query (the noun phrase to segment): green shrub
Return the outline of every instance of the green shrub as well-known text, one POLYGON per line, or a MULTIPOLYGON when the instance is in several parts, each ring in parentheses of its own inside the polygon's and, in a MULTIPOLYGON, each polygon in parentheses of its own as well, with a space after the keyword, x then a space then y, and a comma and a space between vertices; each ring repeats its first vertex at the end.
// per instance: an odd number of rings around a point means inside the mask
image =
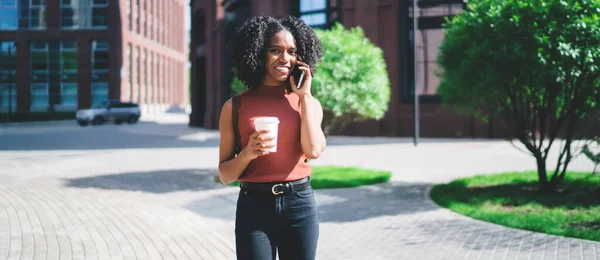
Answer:
POLYGON ((390 84, 382 49, 376 46, 364 35, 364 31, 359 27, 347 30, 339 23, 329 30, 314 30, 322 43, 324 51, 323 61, 317 65, 317 73, 313 80, 313 94, 322 104, 324 111, 324 126, 326 134, 337 134, 349 123, 367 119, 381 119, 387 111, 390 99, 390 84))

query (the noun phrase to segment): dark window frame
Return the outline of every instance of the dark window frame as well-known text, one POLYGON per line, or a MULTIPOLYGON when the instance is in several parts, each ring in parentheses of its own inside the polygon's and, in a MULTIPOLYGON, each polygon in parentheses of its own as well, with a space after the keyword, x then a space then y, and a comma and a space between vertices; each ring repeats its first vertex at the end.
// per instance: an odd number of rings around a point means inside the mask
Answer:
MULTIPOLYGON (((412 0, 404 0, 400 4, 398 19, 400 40, 399 41, 399 72, 400 77, 399 88, 399 102, 406 104, 410 104, 414 103, 414 94, 412 93, 414 78, 414 69, 413 62, 414 58, 413 47, 413 41, 411 37, 413 22, 412 16, 409 12, 412 5, 412 0)), ((419 17, 419 30, 436 29, 442 29, 447 17, 451 19, 454 15, 447 16, 433 16, 419 17)), ((418 4, 419 8, 433 7, 443 5, 451 5, 462 4, 462 10, 466 10, 466 3, 462 0, 419 0, 418 4)), ((437 95, 419 95, 419 102, 427 104, 442 104, 442 96, 437 95)))
POLYGON ((325 13, 325 24, 310 25, 314 28, 324 29, 328 29, 332 27, 336 22, 341 22, 342 18, 341 17, 342 10, 343 0, 323 0, 325 3, 325 9, 316 9, 302 12, 300 9, 300 5, 303 0, 291 0, 290 3, 290 14, 299 18, 303 15, 307 15, 325 13))

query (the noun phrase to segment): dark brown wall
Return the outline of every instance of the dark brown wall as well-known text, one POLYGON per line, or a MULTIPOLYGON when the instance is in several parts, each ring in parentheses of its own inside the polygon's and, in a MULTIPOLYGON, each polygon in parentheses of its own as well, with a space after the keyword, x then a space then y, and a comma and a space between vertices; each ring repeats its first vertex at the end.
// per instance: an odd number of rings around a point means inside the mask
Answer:
MULTIPOLYGON (((221 106, 220 102, 221 90, 223 89, 222 78, 222 52, 222 27, 223 13, 222 0, 198 1, 191 1, 191 6, 192 14, 201 11, 206 15, 204 32, 206 40, 204 47, 204 56, 206 60, 206 77, 205 82, 194 82, 192 87, 196 87, 200 84, 204 84, 207 87, 203 93, 199 93, 192 99, 197 103, 192 105, 193 116, 202 117, 200 121, 204 122, 203 127, 213 129, 218 128, 218 117, 221 106), (197 109, 202 111, 203 115, 194 113, 194 105, 199 106, 203 106, 203 109, 197 109)), ((192 59, 192 67, 197 66, 195 59, 192 59)), ((194 48, 191 53, 192 56, 196 55, 196 51, 194 48)), ((195 39, 192 39, 192 46, 196 46, 195 39)))

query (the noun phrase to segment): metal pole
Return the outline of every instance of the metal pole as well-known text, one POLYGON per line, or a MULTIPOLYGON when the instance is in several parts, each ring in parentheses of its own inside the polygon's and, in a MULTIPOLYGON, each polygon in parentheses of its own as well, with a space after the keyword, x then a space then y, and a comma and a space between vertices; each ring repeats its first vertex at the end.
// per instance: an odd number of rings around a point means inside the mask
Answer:
POLYGON ((413 88, 414 98, 414 109, 413 107, 414 113, 414 136, 413 138, 414 146, 417 146, 419 142, 419 103, 418 84, 418 35, 417 37, 418 31, 418 20, 417 18, 418 0, 413 0, 413 7, 412 11, 413 19, 413 47, 414 55, 413 53, 414 60, 413 58, 414 72, 414 84, 413 88))

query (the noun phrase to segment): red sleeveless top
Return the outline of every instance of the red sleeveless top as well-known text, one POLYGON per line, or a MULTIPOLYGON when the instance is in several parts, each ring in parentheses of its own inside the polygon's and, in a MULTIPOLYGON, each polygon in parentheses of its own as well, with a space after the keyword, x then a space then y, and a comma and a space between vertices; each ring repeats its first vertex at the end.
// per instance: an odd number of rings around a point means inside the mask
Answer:
POLYGON ((241 139, 242 150, 247 146, 250 135, 255 132, 253 121, 255 117, 276 117, 280 120, 277 141, 277 151, 268 155, 258 157, 251 161, 239 179, 241 182, 266 182, 289 181, 300 179, 309 176, 311 172, 310 165, 305 162, 306 158, 302 150, 300 141, 301 115, 300 101, 298 95, 291 93, 287 95, 285 87, 269 87, 263 86, 250 89, 241 94, 240 105, 238 112, 238 126, 241 139))

